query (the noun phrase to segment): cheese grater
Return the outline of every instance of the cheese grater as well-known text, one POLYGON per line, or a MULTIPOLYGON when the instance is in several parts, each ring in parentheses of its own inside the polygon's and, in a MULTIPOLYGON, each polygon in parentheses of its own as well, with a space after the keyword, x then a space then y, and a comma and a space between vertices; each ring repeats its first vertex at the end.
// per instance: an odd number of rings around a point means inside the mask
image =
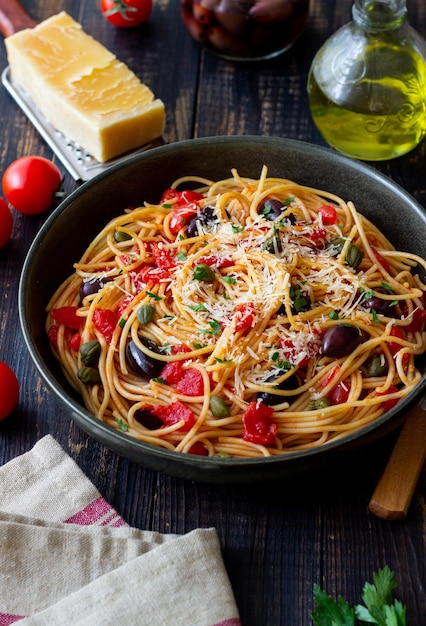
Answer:
POLYGON ((39 110, 33 101, 23 89, 13 81, 9 67, 6 67, 1 76, 2 84, 19 106, 74 179, 78 182, 85 182, 117 163, 122 161, 129 157, 160 145, 164 145, 166 141, 163 136, 147 144, 129 152, 102 163, 93 158, 84 148, 74 142, 55 129, 39 110))

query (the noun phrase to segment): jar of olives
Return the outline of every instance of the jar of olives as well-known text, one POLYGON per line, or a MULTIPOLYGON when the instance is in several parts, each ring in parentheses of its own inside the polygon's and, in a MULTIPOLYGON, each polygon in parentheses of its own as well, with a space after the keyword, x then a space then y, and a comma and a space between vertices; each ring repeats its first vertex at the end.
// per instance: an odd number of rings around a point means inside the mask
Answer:
POLYGON ((272 58, 286 51, 304 31, 309 16, 310 0, 181 0, 181 12, 184 23, 191 36, 202 45, 220 56, 232 60, 258 60, 272 58))

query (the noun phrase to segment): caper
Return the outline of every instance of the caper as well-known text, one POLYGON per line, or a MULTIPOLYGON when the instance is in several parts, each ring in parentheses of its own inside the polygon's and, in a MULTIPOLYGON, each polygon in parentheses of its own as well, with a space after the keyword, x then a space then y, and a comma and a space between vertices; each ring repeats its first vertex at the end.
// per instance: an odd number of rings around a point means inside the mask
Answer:
POLYGON ((141 325, 145 325, 149 323, 153 320, 155 313, 155 306, 151 304, 145 304, 140 306, 137 312, 137 318, 141 325))
POLYGON ((309 403, 309 407, 313 410, 317 410, 327 408, 331 403, 329 399, 325 397, 323 397, 312 401, 309 403))
POLYGON ((210 404, 209 402, 211 413, 216 417, 226 417, 230 415, 230 411, 228 406, 225 401, 221 397, 213 395, 210 399, 210 404))
POLYGON ((383 376, 386 372, 386 364, 383 358, 379 356, 374 356, 368 361, 367 365, 367 369, 368 377, 378 377, 383 376))
POLYGON ((81 359, 85 366, 90 367, 97 364, 101 351, 101 345, 99 341, 94 340, 84 343, 80 348, 80 353, 81 359))
POLYGON ((78 370, 77 375, 80 380, 85 384, 97 384, 101 383, 101 380, 99 372, 96 368, 84 366, 78 370))
POLYGON ((272 254, 279 253, 283 251, 283 248, 281 239, 275 235, 265 241, 263 245, 263 250, 272 254))
POLYGON ((347 264, 355 269, 359 266, 363 259, 363 253, 359 247, 352 243, 350 243, 346 251, 345 260, 347 264))
POLYGON ((128 241, 132 239, 131 235, 123 231, 119 230, 115 230, 113 236, 116 243, 120 243, 126 241, 128 241))
MULTIPOLYGON (((354 269, 359 266, 363 259, 363 253, 359 247, 350 242, 346 250, 345 258, 345 262, 354 269)), ((336 252, 337 255, 341 253, 346 242, 345 238, 340 237, 335 239, 331 243, 331 245, 336 252)))

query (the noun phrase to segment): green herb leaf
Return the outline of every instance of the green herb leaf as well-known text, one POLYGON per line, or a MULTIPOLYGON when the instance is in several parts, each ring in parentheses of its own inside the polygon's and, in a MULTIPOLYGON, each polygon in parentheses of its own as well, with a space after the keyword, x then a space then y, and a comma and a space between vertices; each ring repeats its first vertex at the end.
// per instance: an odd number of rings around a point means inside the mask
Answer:
POLYGON ((145 293, 154 300, 157 301, 163 300, 162 299, 162 297, 154 293, 147 291, 145 293))
POLYGON ((340 597, 337 602, 323 591, 318 585, 314 585, 314 596, 315 608, 311 616, 315 626, 355 626, 355 621, 354 612, 347 601, 340 597))
POLYGON ((168 384, 166 380, 161 377, 155 377, 151 379, 152 381, 166 385, 168 384))
POLYGON ((329 313, 328 317, 333 320, 335 320, 339 319, 339 316, 337 312, 335 311, 333 311, 329 313))
POLYGON ((193 274, 193 280, 200 280, 206 282, 213 282, 215 279, 215 274, 209 265, 205 264, 200 264, 195 266, 193 274))
POLYGON ((202 333, 215 335, 216 336, 220 334, 222 329, 220 323, 216 320, 212 320, 208 322, 210 329, 207 329, 201 330, 202 333))
POLYGON ((181 252, 176 255, 176 256, 179 260, 184 262, 188 259, 187 258, 184 252, 181 252))
POLYGON ((129 428, 129 426, 120 418, 116 418, 115 420, 117 424, 122 432, 127 432, 129 428))
POLYGON ((243 231, 244 229, 244 227, 242 226, 237 226, 233 224, 231 226, 234 233, 238 233, 243 231))
POLYGON ((223 276, 222 278, 224 282, 228 283, 229 284, 236 284, 237 280, 234 277, 230 276, 223 276))

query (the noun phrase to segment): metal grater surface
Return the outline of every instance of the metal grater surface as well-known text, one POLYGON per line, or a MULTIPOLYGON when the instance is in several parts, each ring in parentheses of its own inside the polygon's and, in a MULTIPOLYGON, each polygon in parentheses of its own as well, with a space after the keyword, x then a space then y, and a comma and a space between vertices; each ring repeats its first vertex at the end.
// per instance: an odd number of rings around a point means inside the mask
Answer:
POLYGON ((55 129, 46 119, 36 106, 33 101, 24 90, 12 80, 9 66, 7 66, 1 76, 2 84, 13 98, 46 142, 61 161, 73 178, 78 182, 85 182, 104 171, 113 165, 129 157, 166 143, 164 138, 160 138, 135 150, 129 152, 103 163, 96 160, 80 146, 55 129))

